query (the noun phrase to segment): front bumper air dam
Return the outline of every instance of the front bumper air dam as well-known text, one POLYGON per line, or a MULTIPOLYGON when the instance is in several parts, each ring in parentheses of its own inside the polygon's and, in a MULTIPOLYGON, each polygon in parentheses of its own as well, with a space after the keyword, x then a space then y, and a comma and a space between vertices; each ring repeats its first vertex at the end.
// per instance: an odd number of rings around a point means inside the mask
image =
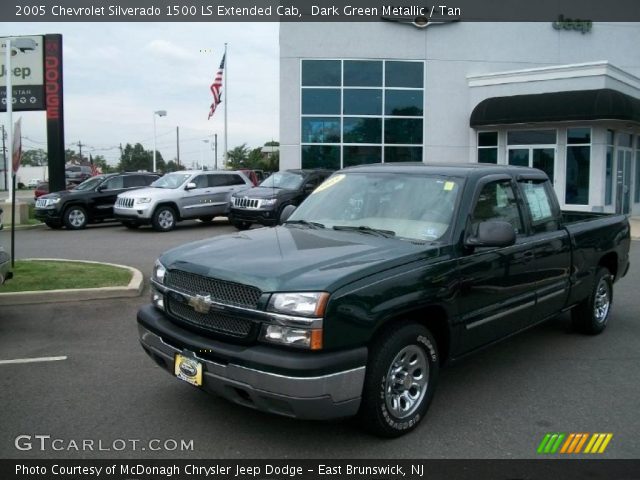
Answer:
MULTIPOLYGON (((203 365, 203 389, 238 404, 266 412, 302 419, 322 420, 352 416, 356 414, 359 408, 364 380, 366 359, 366 351, 364 347, 364 360, 360 366, 325 374, 315 374, 311 376, 282 374, 265 371, 257 366, 247 366, 224 360, 214 361, 194 352, 195 348, 182 348, 172 345, 171 339, 163 338, 146 327, 141 317, 145 316, 143 312, 151 313, 144 307, 138 315, 138 325, 140 341, 145 352, 161 367, 174 376, 174 358, 178 353, 191 355, 203 365)), ((216 348, 223 344, 214 340, 208 340, 209 349, 199 349, 216 352, 216 348)), ((183 334, 194 336, 194 345, 201 345, 201 341, 206 339, 182 329, 183 334)), ((243 347, 238 351, 246 351, 255 348, 265 349, 265 347, 243 347)), ((278 356, 287 356, 289 352, 277 350, 278 356)), ((299 355, 296 351, 293 355, 299 355)))

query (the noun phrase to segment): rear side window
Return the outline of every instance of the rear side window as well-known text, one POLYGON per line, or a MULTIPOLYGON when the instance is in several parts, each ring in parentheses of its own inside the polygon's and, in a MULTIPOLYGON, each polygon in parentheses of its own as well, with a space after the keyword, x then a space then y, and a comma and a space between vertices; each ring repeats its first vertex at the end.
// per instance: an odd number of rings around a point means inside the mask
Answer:
POLYGON ((518 233, 522 232, 522 223, 513 188, 509 180, 490 182, 483 187, 478 198, 473 212, 472 221, 472 228, 475 233, 478 223, 485 221, 505 221, 510 223, 518 233))
POLYGON ((211 175, 210 182, 210 187, 217 187, 239 185, 244 185, 245 181, 237 174, 217 174, 215 175, 211 175))
POLYGON ((549 231, 558 229, 556 208, 549 191, 549 183, 545 182, 528 180, 519 182, 523 192, 525 202, 529 211, 534 232, 549 231))

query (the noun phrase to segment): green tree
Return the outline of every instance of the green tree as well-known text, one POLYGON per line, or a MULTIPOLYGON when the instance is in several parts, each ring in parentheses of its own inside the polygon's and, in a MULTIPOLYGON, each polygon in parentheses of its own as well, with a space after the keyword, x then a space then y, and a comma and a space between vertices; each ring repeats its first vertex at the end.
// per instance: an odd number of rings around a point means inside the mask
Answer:
POLYGON ((171 161, 167 162, 164 172, 174 172, 180 170, 181 168, 177 163, 175 160, 169 160, 171 161))
POLYGON ((246 164, 247 162, 250 151, 245 142, 240 146, 238 146, 227 152, 227 168, 234 170, 241 168, 247 168, 246 164))
POLYGON ((75 150, 71 149, 66 149, 65 152, 65 163, 81 163, 81 158, 80 156, 75 150))
POLYGON ((24 166, 43 166, 48 165, 48 159, 47 152, 42 149, 37 149, 35 150, 27 150, 23 152, 22 157, 21 164, 24 166))
POLYGON ((103 155, 97 155, 95 156, 91 156, 90 158, 93 162, 100 170, 103 173, 111 173, 115 171, 115 169, 109 165, 103 155))
MULTIPOLYGON (((123 150, 118 167, 118 171, 137 171, 141 170, 152 171, 153 167, 153 153, 149 150, 145 150, 141 143, 136 143, 135 145, 127 144, 123 150)), ((160 152, 156 151, 156 167, 158 171, 165 171, 166 167, 165 163, 160 152)))

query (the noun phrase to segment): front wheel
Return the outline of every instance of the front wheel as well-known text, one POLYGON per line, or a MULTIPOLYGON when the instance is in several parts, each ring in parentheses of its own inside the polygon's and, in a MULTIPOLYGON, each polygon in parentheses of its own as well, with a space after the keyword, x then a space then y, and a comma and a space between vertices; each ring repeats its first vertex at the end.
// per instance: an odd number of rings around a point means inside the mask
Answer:
POLYGON ((79 206, 71 206, 66 209, 63 218, 64 223, 67 228, 75 230, 85 228, 88 222, 87 212, 83 207, 79 206))
POLYGON ((419 324, 409 323, 395 331, 390 331, 380 337, 372 346, 364 386, 359 418, 364 428, 379 436, 388 437, 398 437, 414 429, 424 417, 434 394, 439 370, 439 360, 436 342, 427 328, 419 324))
POLYGON ((601 333, 606 328, 613 300, 613 279, 608 269, 600 267, 596 273, 594 281, 594 286, 590 295, 573 309, 571 313, 572 324, 575 329, 580 332, 593 335, 601 333))
POLYGON ((242 230, 247 230, 252 226, 251 222, 245 221, 235 220, 231 220, 232 225, 239 230, 244 231, 242 230))
POLYGON ((176 216, 175 212, 173 208, 169 206, 159 206, 155 211, 152 218, 152 224, 153 228, 157 231, 166 232, 171 230, 175 228, 176 222, 176 216))

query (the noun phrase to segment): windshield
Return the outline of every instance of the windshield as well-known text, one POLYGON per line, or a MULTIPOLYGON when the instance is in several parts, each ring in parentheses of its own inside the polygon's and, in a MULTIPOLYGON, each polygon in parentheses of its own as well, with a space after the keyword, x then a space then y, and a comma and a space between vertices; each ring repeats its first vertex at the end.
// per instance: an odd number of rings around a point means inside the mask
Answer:
POLYGON ((259 187, 286 189, 294 190, 299 188, 303 180, 303 175, 296 173, 284 171, 280 172, 277 172, 272 175, 261 183, 260 183, 259 187))
POLYGON ((454 210, 463 180, 457 178, 403 173, 377 173, 342 173, 334 175, 318 187, 300 206, 290 217, 289 222, 312 222, 337 230, 352 229, 364 233, 372 229, 401 238, 424 241, 434 241, 445 235, 451 225, 454 210))
POLYGON ((104 176, 95 176, 88 179, 76 186, 73 190, 80 191, 84 191, 91 190, 98 186, 104 179, 104 176))
POLYGON ((165 175, 152 183, 151 184, 152 187, 160 188, 175 189, 180 187, 185 181, 191 177, 191 174, 179 173, 172 173, 165 175))

